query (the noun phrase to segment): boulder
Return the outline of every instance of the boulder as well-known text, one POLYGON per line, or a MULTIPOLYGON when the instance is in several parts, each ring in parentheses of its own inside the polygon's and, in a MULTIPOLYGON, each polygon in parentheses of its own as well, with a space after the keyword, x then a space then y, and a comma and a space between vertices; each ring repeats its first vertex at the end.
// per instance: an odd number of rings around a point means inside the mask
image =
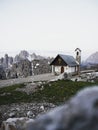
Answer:
POLYGON ((39 116, 41 117, 36 118, 29 130, 98 130, 98 86, 94 87, 87 88, 81 91, 72 98, 64 105, 58 107, 51 111, 46 114, 39 116))

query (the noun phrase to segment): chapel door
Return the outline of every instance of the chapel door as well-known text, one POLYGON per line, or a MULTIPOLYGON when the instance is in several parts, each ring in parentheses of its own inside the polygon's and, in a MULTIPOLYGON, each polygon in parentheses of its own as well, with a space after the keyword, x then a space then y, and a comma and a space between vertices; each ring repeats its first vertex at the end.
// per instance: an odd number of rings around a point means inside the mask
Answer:
POLYGON ((64 71, 64 67, 62 65, 61 69, 61 73, 65 72, 64 71))

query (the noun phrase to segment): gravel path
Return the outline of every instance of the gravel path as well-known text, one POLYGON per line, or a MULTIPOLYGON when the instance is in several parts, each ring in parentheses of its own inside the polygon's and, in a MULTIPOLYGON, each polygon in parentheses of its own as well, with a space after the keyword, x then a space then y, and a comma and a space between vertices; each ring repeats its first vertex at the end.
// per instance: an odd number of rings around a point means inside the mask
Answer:
POLYGON ((49 81, 55 78, 57 76, 55 76, 51 73, 46 73, 48 74, 43 74, 39 75, 29 76, 26 78, 22 78, 12 79, 4 80, 0 80, 0 88, 3 87, 10 86, 10 85, 22 83, 27 82, 41 81, 49 81))

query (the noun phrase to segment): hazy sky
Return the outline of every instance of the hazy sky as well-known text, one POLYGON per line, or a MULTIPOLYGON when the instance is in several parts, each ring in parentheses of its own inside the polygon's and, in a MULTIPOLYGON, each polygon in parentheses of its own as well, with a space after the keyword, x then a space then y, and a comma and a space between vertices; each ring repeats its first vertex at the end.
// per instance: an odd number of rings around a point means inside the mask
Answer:
POLYGON ((27 50, 36 50, 44 52, 49 51, 63 51, 66 55, 68 51, 70 53, 74 52, 75 48, 79 47, 82 51, 82 53, 83 57, 87 56, 92 53, 96 51, 98 51, 98 0, 0 0, 0 52, 8 51, 27 50))

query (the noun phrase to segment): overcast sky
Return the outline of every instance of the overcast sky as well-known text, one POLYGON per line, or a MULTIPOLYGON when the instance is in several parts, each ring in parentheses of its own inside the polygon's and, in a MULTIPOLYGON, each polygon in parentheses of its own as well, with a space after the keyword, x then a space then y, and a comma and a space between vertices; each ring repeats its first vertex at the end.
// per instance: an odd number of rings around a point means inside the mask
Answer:
POLYGON ((85 57, 94 52, 98 51, 98 0, 0 0, 0 52, 5 52, 23 50, 35 50, 43 52, 43 53, 47 51, 52 51, 65 52, 65 54, 74 52, 75 48, 79 47, 82 51, 82 56, 85 57))

